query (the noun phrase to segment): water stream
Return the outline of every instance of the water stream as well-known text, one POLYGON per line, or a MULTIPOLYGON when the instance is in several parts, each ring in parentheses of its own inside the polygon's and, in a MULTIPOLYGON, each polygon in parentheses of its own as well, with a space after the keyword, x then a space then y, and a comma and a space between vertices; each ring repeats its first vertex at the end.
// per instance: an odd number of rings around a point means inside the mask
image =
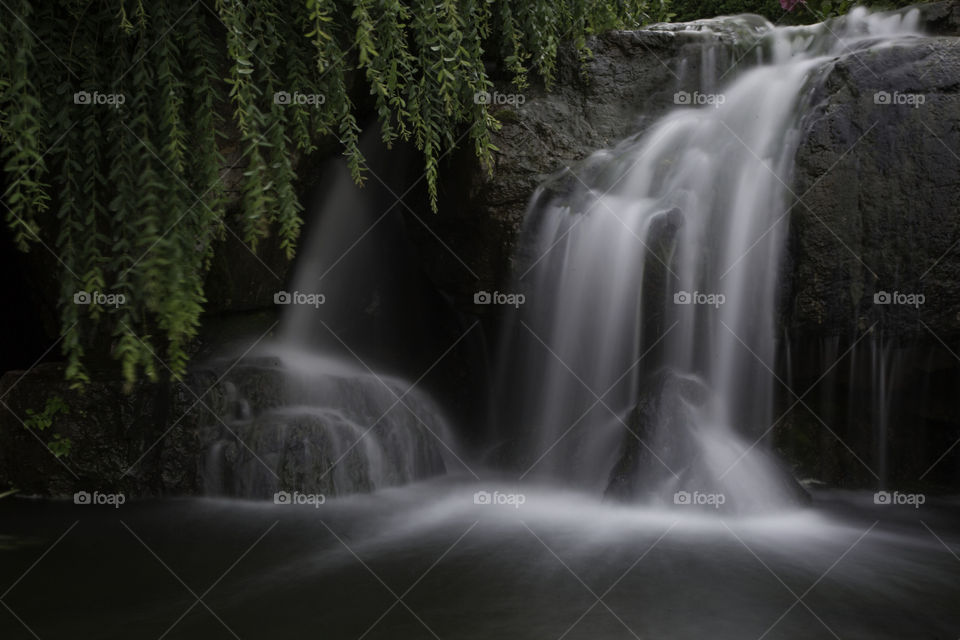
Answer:
MULTIPOLYGON (((922 510, 923 528, 914 509, 874 505, 868 494, 816 493, 813 507, 793 512, 726 519, 698 512, 604 504, 587 492, 528 488, 523 507, 473 504, 477 484, 460 479, 443 479, 334 500, 318 508, 274 505, 270 502, 214 499, 134 503, 118 512, 63 505, 21 503, 3 506, 6 525, 0 579, 8 585, 77 520, 79 524, 3 600, 43 638, 83 637, 118 640, 134 637, 203 639, 238 636, 245 639, 301 637, 309 633, 339 640, 534 639, 606 640, 666 639, 885 640, 953 638, 960 627, 960 564, 944 545, 960 546, 957 502, 931 501, 922 510), (57 616, 49 616, 50 600, 57 602, 57 616)), ((3 639, 33 638, 12 617, 0 616, 3 639)), ((483 482, 484 490, 515 491, 510 483, 483 482)))
MULTIPOLYGON (((403 172, 391 174, 400 184, 357 189, 345 165, 333 162, 324 173, 329 183, 313 210, 320 214, 307 230, 289 289, 279 290, 274 298, 282 312, 276 331, 235 362, 235 352, 213 367, 224 379, 226 409, 206 457, 203 471, 205 495, 268 498, 280 492, 304 492, 331 497, 401 485, 447 471, 457 439, 438 405, 411 381, 385 371, 398 342, 413 342, 396 308, 413 302, 392 300, 411 295, 411 285, 400 286, 405 277, 396 213, 389 217, 395 189, 402 192, 403 172), (389 315, 388 323, 377 319, 389 315), (400 337, 389 335, 391 327, 400 337)), ((374 135, 366 135, 364 145, 368 158, 386 161, 374 135)))
POLYGON ((678 107, 640 135, 557 175, 536 193, 528 215, 519 282, 529 303, 511 321, 510 340, 504 349, 499 421, 508 433, 526 433, 517 456, 522 475, 545 477, 631 499, 669 503, 688 494, 723 495, 727 510, 767 510, 791 504, 799 493, 759 441, 773 423, 781 259, 793 195, 790 189, 792 166, 814 89, 835 58, 917 37, 917 14, 882 16, 859 9, 839 23, 801 28, 775 28, 756 17, 744 16, 684 27, 748 37, 742 69, 726 85, 709 85, 700 93, 677 92, 678 107))

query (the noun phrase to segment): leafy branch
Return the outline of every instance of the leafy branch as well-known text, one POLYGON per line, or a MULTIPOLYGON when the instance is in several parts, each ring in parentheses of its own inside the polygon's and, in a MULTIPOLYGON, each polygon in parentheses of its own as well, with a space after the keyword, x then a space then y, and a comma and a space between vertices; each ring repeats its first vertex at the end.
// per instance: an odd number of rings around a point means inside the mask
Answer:
POLYGON ((238 211, 243 238, 252 248, 272 233, 287 256, 293 257, 302 222, 302 209, 294 188, 296 159, 330 140, 340 141, 355 182, 363 184, 365 167, 359 147, 360 123, 370 109, 375 114, 384 144, 411 140, 422 153, 430 204, 437 211, 439 159, 466 135, 484 168, 492 172, 495 149, 489 136, 500 125, 478 96, 493 88, 487 67, 501 65, 521 92, 537 74, 548 88, 554 80, 559 44, 568 39, 587 57, 587 36, 611 28, 631 28, 666 16, 666 0, 308 0, 217 0, 212 4, 182 0, 148 3, 138 0, 10 0, 0 27, 0 160, 5 177, 4 216, 16 244, 22 251, 41 241, 56 254, 60 271, 59 309, 67 376, 78 387, 88 381, 91 358, 107 352, 118 361, 128 388, 140 376, 158 378, 158 352, 177 377, 184 374, 205 301, 203 285, 217 239, 223 236, 227 203, 221 181, 223 139, 239 140, 243 171, 238 211))

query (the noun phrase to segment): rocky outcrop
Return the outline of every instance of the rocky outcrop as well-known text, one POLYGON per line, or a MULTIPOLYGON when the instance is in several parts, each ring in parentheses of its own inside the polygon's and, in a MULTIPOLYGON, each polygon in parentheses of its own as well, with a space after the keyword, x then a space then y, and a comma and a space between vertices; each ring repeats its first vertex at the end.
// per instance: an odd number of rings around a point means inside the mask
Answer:
MULTIPOLYGON (((960 461, 947 453, 960 437, 960 407, 942 399, 953 397, 960 383, 960 257, 960 46, 956 37, 943 37, 877 50, 868 55, 839 58, 815 95, 817 105, 797 158, 790 223, 790 261, 785 267, 783 323, 789 339, 790 375, 797 394, 810 389, 810 395, 778 425, 777 436, 782 450, 797 463, 800 472, 833 484, 868 485, 883 482, 955 486, 960 477, 960 461)), ((928 8, 929 23, 935 32, 957 34, 960 3, 948 2, 928 8)), ((782 410, 794 403, 796 397, 785 393, 782 410)))
POLYGON ((216 423, 208 431, 212 437, 205 447, 203 487, 206 494, 266 498, 282 490, 334 496, 360 492, 402 484, 445 472, 442 451, 455 444, 435 406, 417 391, 408 389, 391 378, 378 377, 336 361, 311 361, 308 366, 299 366, 283 357, 266 356, 246 360, 232 368, 218 387, 224 403, 216 423))
POLYGON ((960 4, 953 1, 937 2, 919 6, 927 32, 933 35, 955 36, 960 34, 960 4))
POLYGON ((61 365, 42 364, 27 372, 9 372, 0 379, 0 394, 6 406, 0 420, 0 486, 14 487, 23 494, 67 496, 79 491, 145 496, 206 494, 266 498, 281 490, 306 492, 331 496, 398 484, 444 472, 443 450, 455 445, 437 408, 416 390, 406 389, 389 377, 381 378, 342 365, 316 366, 288 377, 289 366, 279 357, 260 356, 238 363, 216 360, 195 369, 181 383, 141 383, 127 393, 112 374, 95 375, 82 393, 68 388, 61 365), (43 412, 52 402, 66 409, 43 412))
POLYGON ((710 391, 698 380, 678 375, 664 368, 649 375, 641 384, 638 404, 629 412, 628 423, 632 437, 624 437, 623 449, 611 475, 605 495, 609 498, 631 502, 642 498, 653 499, 657 490, 669 482, 672 470, 685 475, 688 467, 695 463, 696 447, 691 432, 691 407, 701 407, 708 402, 710 391))
POLYGON ((797 158, 791 226, 790 305, 786 312, 790 330, 801 334, 852 335, 876 323, 890 335, 925 334, 921 321, 946 341, 960 336, 960 261, 955 247, 960 238, 960 45, 956 38, 937 38, 913 45, 877 49, 872 55, 840 58, 816 94, 817 106, 797 158), (922 294, 923 304, 874 304, 874 293, 922 294))
MULTIPOLYGON (((94 371, 85 392, 73 391, 65 381, 63 367, 58 364, 40 364, 28 372, 12 371, 0 378, 0 392, 5 404, 0 421, 0 483, 14 487, 24 494, 69 495, 77 491, 123 492, 128 495, 186 494, 198 492, 203 432, 197 427, 205 422, 206 407, 194 406, 195 397, 187 391, 164 384, 141 383, 127 394, 114 374, 100 375, 94 371), (42 414, 52 399, 63 403, 68 410, 49 413, 43 426, 35 422, 31 415, 42 414), (57 447, 51 443, 66 440, 72 444, 66 456, 56 457, 57 447)), ((206 402, 215 404, 215 398, 207 397, 206 402)))
POLYGON ((728 40, 696 32, 665 30, 610 33, 595 37, 588 43, 594 57, 582 62, 569 48, 560 55, 557 84, 548 91, 542 86, 533 86, 518 94, 506 80, 497 84, 496 92, 513 102, 490 108, 503 127, 492 138, 497 148, 492 176, 477 168, 471 147, 456 156, 446 174, 440 215, 424 218, 430 230, 418 229, 429 273, 439 287, 449 293, 460 308, 476 314, 490 309, 472 306, 474 291, 507 287, 527 204, 539 185, 561 168, 573 166, 574 173, 585 170, 576 164, 595 151, 606 148, 645 129, 675 105, 675 93, 703 91, 704 79, 717 78, 735 63, 736 50, 728 40), (438 244, 432 234, 442 239, 445 247, 438 244))
POLYGON ((624 437, 624 443, 605 492, 608 499, 630 502, 671 502, 676 491, 688 493, 705 492, 723 496, 725 510, 747 512, 793 501, 798 504, 809 500, 809 495, 763 447, 750 447, 748 442, 737 442, 733 433, 723 439, 725 452, 719 453, 715 441, 705 435, 713 432, 717 425, 703 426, 701 416, 716 413, 711 390, 695 377, 681 375, 668 369, 661 369, 648 375, 640 383, 638 402, 628 416, 629 436, 624 437), (737 450, 731 456, 728 450, 737 450), (728 460, 719 462, 726 455, 728 460))

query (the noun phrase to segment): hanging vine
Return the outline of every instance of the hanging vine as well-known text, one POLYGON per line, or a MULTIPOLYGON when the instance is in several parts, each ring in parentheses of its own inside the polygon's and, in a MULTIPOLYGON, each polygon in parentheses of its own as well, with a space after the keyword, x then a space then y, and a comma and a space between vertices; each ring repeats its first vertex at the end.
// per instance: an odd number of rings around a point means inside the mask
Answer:
POLYGON ((341 144, 355 182, 364 182, 364 163, 359 148, 358 102, 366 92, 386 146, 410 140, 421 150, 431 206, 436 209, 439 159, 466 135, 485 168, 493 168, 491 134, 499 125, 479 96, 493 88, 485 65, 498 61, 511 73, 518 91, 527 86, 534 72, 549 86, 554 80, 559 43, 570 39, 585 56, 588 34, 665 18, 667 7, 663 0, 297 0, 288 4, 273 0, 172 0, 149 4, 139 0, 9 0, 0 11, 0 158, 4 174, 3 213, 18 249, 43 245, 60 269, 59 308, 68 378, 79 386, 88 380, 89 355, 109 351, 130 384, 142 374, 153 380, 168 366, 176 377, 184 373, 205 300, 202 287, 216 241, 224 233, 226 200, 220 174, 224 166, 219 140, 230 137, 239 141, 243 171, 239 209, 242 237, 253 249, 269 234, 276 234, 286 255, 292 258, 302 222, 295 186, 294 157, 314 151, 321 140, 334 137, 341 144))

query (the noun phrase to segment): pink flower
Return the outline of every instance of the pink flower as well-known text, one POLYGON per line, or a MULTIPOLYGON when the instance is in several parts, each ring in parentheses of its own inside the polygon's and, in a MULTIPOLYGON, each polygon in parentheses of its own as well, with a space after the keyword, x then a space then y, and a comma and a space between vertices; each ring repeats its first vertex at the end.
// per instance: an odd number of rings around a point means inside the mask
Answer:
POLYGON ((796 6, 802 2, 805 2, 805 0, 780 0, 780 3, 783 9, 787 11, 792 11, 796 6))

